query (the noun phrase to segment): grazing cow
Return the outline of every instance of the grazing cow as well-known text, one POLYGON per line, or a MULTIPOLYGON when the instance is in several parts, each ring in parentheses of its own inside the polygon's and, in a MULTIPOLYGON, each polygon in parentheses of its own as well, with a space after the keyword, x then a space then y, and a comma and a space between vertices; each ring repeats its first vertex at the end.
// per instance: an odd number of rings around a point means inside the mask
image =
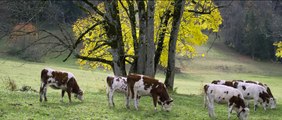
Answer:
POLYGON ((258 104, 259 103, 261 103, 265 111, 267 105, 274 106, 275 103, 273 99, 271 99, 269 94, 267 92, 265 88, 259 85, 251 83, 247 83, 239 82, 237 84, 237 89, 241 91, 243 95, 246 100, 254 99, 254 110, 256 111, 258 104))
POLYGON ((47 89, 48 85, 49 86, 54 89, 62 89, 62 94, 61 92, 62 97, 61 101, 63 101, 63 99, 65 91, 67 92, 69 98, 69 102, 71 102, 71 93, 73 93, 75 94, 75 98, 77 98, 82 101, 83 99, 83 92, 79 87, 75 78, 73 74, 69 72, 60 71, 56 71, 52 69, 48 68, 46 68, 41 71, 41 78, 40 97, 40 101, 41 103, 44 96, 44 100, 47 101, 46 95, 47 89))
MULTIPOLYGON (((127 83, 127 79, 126 77, 112 76, 108 76, 107 79, 107 94, 109 105, 109 106, 114 107, 115 105, 113 99, 113 95, 115 91, 122 93, 124 93, 125 97, 127 97, 128 90, 127 90, 128 88, 127 83)), ((140 98, 140 96, 138 96, 138 101, 140 98)), ((128 100, 130 99, 125 99, 128 100)), ((128 103, 130 102, 125 102, 128 103)), ((126 106, 128 106, 127 104, 126 106)))
MULTIPOLYGON (((168 111, 170 111, 172 106, 173 99, 169 97, 168 91, 167 90, 164 84, 160 82, 156 79, 147 76, 136 74, 131 74, 127 76, 128 90, 127 102, 129 102, 130 95, 134 101, 134 105, 136 110, 138 110, 138 96, 145 96, 147 95, 152 96, 155 109, 156 112, 156 108, 157 102, 162 106, 163 110, 168 111)), ((126 104, 129 105, 129 103, 126 104)))
POLYGON ((231 113, 233 109, 237 112, 237 117, 241 120, 246 120, 248 117, 249 110, 246 106, 244 102, 244 99, 242 94, 239 90, 232 87, 227 86, 223 85, 210 84, 206 84, 204 87, 205 97, 204 95, 205 106, 209 106, 208 107, 209 116, 214 119, 215 119, 214 106, 214 102, 219 103, 227 103, 228 105, 228 119, 230 119, 230 113, 231 113))
POLYGON ((127 86, 127 78, 125 77, 109 76, 107 78, 107 94, 109 105, 110 106, 115 106, 113 99, 113 95, 115 91, 117 91, 125 94, 126 98, 127 96, 127 91, 128 93, 127 86))
POLYGON ((257 84, 265 88, 270 97, 270 101, 274 101, 274 104, 270 105, 271 110, 272 109, 276 108, 276 100, 273 95, 270 89, 267 85, 268 84, 264 84, 260 82, 256 81, 251 81, 237 80, 232 80, 235 81, 239 82, 250 83, 257 84))
MULTIPOLYGON (((214 84, 217 84, 229 86, 239 89, 242 93, 245 99, 247 100, 254 99, 254 109, 256 112, 257 106, 257 104, 260 103, 263 105, 264 110, 266 110, 266 105, 275 106, 275 101, 272 99, 270 97, 265 88, 259 85, 250 83, 245 83, 238 81, 231 81, 219 80, 215 80, 211 82, 214 84)), ((248 102, 247 103, 248 105, 248 102)))

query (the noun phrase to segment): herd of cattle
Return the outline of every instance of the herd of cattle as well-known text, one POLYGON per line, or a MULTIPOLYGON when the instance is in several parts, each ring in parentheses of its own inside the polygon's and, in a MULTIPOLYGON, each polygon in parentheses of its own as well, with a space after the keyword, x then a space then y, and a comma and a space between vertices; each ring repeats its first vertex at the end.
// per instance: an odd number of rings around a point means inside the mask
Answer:
MULTIPOLYGON (((248 119, 249 109, 249 104, 248 100, 253 99, 254 101, 254 110, 255 112, 259 103, 262 105, 265 111, 269 106, 271 109, 276 108, 276 101, 271 92, 270 88, 265 84, 259 82, 238 80, 227 81, 225 80, 213 80, 212 83, 204 85, 204 101, 205 107, 208 107, 208 113, 211 118, 215 118, 214 107, 214 102, 221 104, 228 104, 228 119, 230 118, 230 114, 233 110, 237 112, 237 117, 242 120, 248 119)), ((163 110, 170 111, 172 106, 173 99, 169 95, 167 90, 164 84, 156 79, 144 75, 136 74, 131 74, 126 77, 112 76, 108 76, 106 80, 107 82, 107 93, 109 106, 113 107, 115 105, 113 99, 114 92, 117 91, 125 94, 126 102, 126 107, 129 108, 130 99, 134 99, 134 106, 136 110, 138 110, 138 106, 141 96, 151 96, 153 99, 154 109, 156 110, 157 103, 162 106, 163 110)), ((72 73, 63 71, 58 71, 48 68, 46 68, 41 71, 40 103, 44 97, 44 101, 47 101, 46 94, 48 85, 49 86, 54 89, 62 89, 61 97, 63 102, 64 93, 67 92, 70 103, 71 101, 71 93, 73 93, 75 97, 82 101, 83 99, 83 92, 78 85, 74 76, 72 73)))

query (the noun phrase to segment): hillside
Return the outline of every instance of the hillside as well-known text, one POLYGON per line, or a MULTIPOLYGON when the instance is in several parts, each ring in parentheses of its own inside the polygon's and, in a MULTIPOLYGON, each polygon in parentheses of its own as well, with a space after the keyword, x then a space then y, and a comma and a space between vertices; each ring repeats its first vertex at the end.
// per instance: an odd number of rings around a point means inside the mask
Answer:
POLYGON ((263 75, 281 75, 282 66, 281 64, 269 61, 259 61, 251 59, 251 57, 237 53, 235 50, 224 45, 222 41, 217 41, 213 44, 212 48, 208 51, 208 50, 211 45, 209 43, 201 47, 198 47, 198 51, 201 53, 205 53, 205 57, 197 57, 187 61, 186 62, 188 69, 190 68, 192 70, 186 70, 184 71, 191 72, 201 72, 214 71, 226 73, 247 73, 263 75))

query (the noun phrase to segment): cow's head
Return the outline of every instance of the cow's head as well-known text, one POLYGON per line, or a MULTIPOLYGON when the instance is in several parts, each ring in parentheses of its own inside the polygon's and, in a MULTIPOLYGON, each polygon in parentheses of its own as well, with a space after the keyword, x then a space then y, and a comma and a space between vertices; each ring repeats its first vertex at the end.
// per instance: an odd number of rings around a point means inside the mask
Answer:
POLYGON ((237 117, 241 120, 247 120, 248 119, 249 109, 250 108, 245 108, 247 107, 243 108, 239 111, 238 110, 237 117))
POLYGON ((83 91, 81 90, 79 90, 78 93, 75 94, 74 97, 82 101, 83 101, 83 91))
POLYGON ((276 107, 276 100, 274 98, 270 98, 269 101, 269 106, 271 109, 275 109, 276 107))
POLYGON ((171 97, 170 100, 165 100, 164 102, 160 101, 157 102, 162 106, 162 108, 163 110, 169 112, 171 109, 173 100, 171 97))

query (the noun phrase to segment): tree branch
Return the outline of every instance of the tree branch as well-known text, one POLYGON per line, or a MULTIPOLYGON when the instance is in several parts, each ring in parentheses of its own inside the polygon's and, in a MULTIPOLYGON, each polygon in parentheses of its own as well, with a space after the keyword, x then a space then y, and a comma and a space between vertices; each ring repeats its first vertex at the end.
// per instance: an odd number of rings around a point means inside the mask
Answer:
POLYGON ((76 56, 75 54, 75 57, 81 59, 90 61, 101 62, 107 64, 111 66, 113 66, 113 62, 105 59, 99 58, 95 58, 91 57, 83 56, 77 54, 76 56))
POLYGON ((97 26, 105 22, 106 21, 101 21, 97 22, 97 23, 93 25, 80 35, 77 39, 75 43, 72 47, 72 49, 71 49, 69 54, 68 55, 63 61, 64 62, 70 57, 74 50, 75 48, 76 50, 77 45, 82 41, 82 37, 85 37, 83 36, 89 32, 89 31, 93 29, 97 26))
MULTIPOLYGON (((205 9, 203 5, 199 4, 198 4, 202 9, 202 11, 192 10, 188 10, 188 12, 193 12, 197 14, 212 14, 210 13, 216 9, 218 9, 231 6, 231 5, 233 1, 234 0, 231 0, 229 4, 215 7, 209 9, 205 9)), ((193 5, 194 4, 196 4, 198 3, 194 0, 192 0, 193 5)))
POLYGON ((88 5, 98 14, 103 17, 106 17, 104 13, 102 12, 95 6, 90 2, 87 0, 81 0, 84 2, 88 5))

